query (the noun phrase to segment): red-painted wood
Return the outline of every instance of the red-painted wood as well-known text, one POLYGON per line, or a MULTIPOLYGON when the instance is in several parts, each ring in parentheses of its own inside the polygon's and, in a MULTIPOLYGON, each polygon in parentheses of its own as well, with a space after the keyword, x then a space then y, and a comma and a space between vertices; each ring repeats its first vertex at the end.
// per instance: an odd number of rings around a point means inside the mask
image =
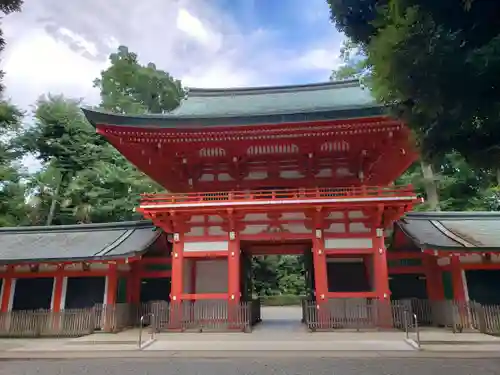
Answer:
POLYGON ((63 281, 64 277, 62 274, 62 269, 59 270, 59 275, 54 278, 54 291, 53 295, 52 308, 54 312, 58 312, 61 311, 61 306, 63 287, 63 281))
POLYGON ((107 285, 106 298, 106 304, 110 305, 114 305, 116 302, 117 295, 118 279, 118 274, 116 265, 110 265, 107 275, 107 282, 106 287, 107 285))
POLYGON ((183 290, 183 269, 184 247, 184 236, 179 232, 179 239, 174 241, 173 245, 172 258, 172 268, 171 291, 171 301, 180 301, 183 290))
POLYGON ((458 256, 453 256, 451 259, 451 273, 453 289, 454 296, 454 300, 461 301, 465 301, 465 292, 462 274, 462 266, 460 260, 458 256))
POLYGON ((223 258, 227 257, 229 251, 225 250, 221 250, 219 251, 193 251, 185 252, 183 256, 185 257, 183 258, 223 258))
POLYGON ((241 286, 240 277, 240 262, 241 258, 240 249, 240 242, 238 238, 236 238, 229 241, 229 250, 227 254, 228 272, 228 296, 230 301, 237 303, 239 303, 240 299, 240 284, 241 286))
POLYGON ((388 269, 387 256, 386 258, 387 251, 385 247, 384 240, 383 236, 379 237, 377 236, 373 238, 374 246, 375 251, 373 255, 374 276, 375 286, 375 290, 379 299, 385 300, 389 300, 390 296, 390 292, 388 274, 389 274, 388 269))
MULTIPOLYGON (((2 290, 2 297, 0 301, 0 312, 7 312, 9 307, 9 303, 11 298, 11 292, 13 280, 13 278, 9 276, 5 276, 7 277, 3 277, 2 290)), ((8 271, 12 270, 12 266, 8 266, 8 271)))

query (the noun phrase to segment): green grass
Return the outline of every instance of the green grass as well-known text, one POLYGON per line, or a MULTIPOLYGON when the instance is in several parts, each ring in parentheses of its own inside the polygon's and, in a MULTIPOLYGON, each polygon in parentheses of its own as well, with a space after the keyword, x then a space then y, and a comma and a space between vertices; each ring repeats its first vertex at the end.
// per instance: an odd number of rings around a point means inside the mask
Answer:
POLYGON ((260 297, 261 303, 264 306, 283 306, 300 305, 301 303, 302 296, 292 295, 277 295, 273 296, 264 296, 260 297))

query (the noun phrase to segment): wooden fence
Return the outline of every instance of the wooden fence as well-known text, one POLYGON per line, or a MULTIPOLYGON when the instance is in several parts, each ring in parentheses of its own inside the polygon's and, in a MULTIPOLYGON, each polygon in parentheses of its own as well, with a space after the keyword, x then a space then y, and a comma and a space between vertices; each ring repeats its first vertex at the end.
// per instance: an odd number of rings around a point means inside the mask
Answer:
POLYGON ((238 303, 233 303, 223 300, 202 300, 198 301, 183 301, 175 303, 173 302, 159 301, 151 303, 151 316, 155 318, 153 328, 158 331, 227 331, 243 331, 247 332, 251 330, 252 325, 260 321, 260 303, 257 301, 246 301, 238 303))
POLYGON ((0 313, 0 337, 75 337, 89 334, 94 331, 95 323, 95 314, 93 309, 72 309, 59 312, 53 312, 49 310, 39 310, 17 311, 6 312, 0 313))
POLYGON ((310 330, 356 329, 356 330, 380 328, 387 328, 406 329, 409 323, 408 316, 416 315, 419 326, 431 326, 448 328, 455 332, 460 332, 473 330, 489 334, 500 335, 500 306, 494 305, 483 305, 473 302, 464 302, 447 300, 435 301, 413 299, 405 300, 398 300, 389 302, 365 299, 331 299, 320 305, 312 300, 302 300, 303 319, 310 330))

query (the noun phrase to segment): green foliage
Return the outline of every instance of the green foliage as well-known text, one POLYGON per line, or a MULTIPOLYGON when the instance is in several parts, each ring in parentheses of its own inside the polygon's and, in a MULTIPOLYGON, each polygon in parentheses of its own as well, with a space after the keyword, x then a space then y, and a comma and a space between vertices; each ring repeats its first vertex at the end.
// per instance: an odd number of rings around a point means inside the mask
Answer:
POLYGON ((376 97, 391 107, 395 115, 404 119, 418 136, 425 159, 436 161, 448 153, 458 151, 470 163, 481 168, 497 168, 500 153, 500 133, 496 131, 500 106, 499 76, 500 64, 500 25, 496 19, 500 11, 500 3, 495 1, 472 1, 462 2, 454 0, 433 1, 425 0, 329 0, 332 18, 339 30, 343 32, 366 52, 372 73, 372 84, 376 97))
POLYGON ((302 295, 306 294, 304 264, 303 257, 291 256, 279 256, 273 255, 271 256, 254 257, 252 264, 252 275, 254 282, 254 288, 257 295, 262 296, 287 295, 302 295))
POLYGON ((163 70, 158 70, 154 64, 150 63, 145 66, 139 64, 137 54, 129 51, 127 47, 120 46, 117 52, 110 55, 111 66, 101 73, 101 78, 94 80, 94 86, 100 89, 102 102, 101 108, 111 112, 131 114, 154 113, 161 113, 171 111, 177 107, 184 95, 180 81, 175 79, 163 70))

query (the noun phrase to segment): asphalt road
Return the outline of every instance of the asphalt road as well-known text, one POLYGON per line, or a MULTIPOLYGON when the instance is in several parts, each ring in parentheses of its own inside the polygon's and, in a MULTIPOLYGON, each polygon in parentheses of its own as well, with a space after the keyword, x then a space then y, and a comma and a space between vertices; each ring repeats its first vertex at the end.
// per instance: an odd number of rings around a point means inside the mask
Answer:
POLYGON ((0 362, 0 375, 8 375, 78 375, 82 374, 91 375, 191 375, 301 375, 416 375, 427 374, 480 375, 500 374, 500 359, 429 359, 403 358, 393 359, 389 358, 349 359, 327 358, 274 358, 252 359, 241 358, 217 359, 195 359, 191 358, 157 359, 104 359, 4 361, 0 362))

